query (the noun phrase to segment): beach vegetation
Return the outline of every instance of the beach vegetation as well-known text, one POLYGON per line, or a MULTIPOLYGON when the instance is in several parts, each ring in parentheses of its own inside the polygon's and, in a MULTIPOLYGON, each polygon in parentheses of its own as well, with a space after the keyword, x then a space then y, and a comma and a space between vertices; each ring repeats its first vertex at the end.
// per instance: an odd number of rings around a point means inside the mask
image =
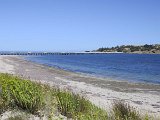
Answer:
POLYGON ((58 105, 58 109, 61 113, 63 115, 69 117, 67 118, 71 118, 83 120, 85 119, 90 120, 94 119, 95 120, 102 119, 100 120, 105 120, 109 117, 108 116, 107 112, 101 109, 94 105, 88 100, 87 100, 83 97, 74 93, 66 91, 57 90, 57 94, 56 97, 57 95, 58 105))
POLYGON ((114 101, 113 108, 112 107, 113 111, 113 115, 116 120, 141 120, 141 117, 138 111, 132 107, 127 103, 125 103, 122 101, 114 101))
MULTIPOLYGON (((60 88, 51 87, 48 85, 35 82, 28 80, 24 80, 24 79, 7 74, 0 74, 0 113, 1 115, 8 110, 16 110, 14 109, 27 113, 27 117, 29 113, 30 114, 40 118, 46 117, 51 120, 55 119, 60 120, 58 119, 62 119, 85 120, 149 120, 149 117, 147 116, 143 119, 137 110, 132 107, 128 104, 125 103, 121 101, 118 101, 114 102, 111 115, 105 110, 98 107, 91 103, 91 102, 81 95, 71 92, 73 91, 58 89, 60 88)), ((16 116, 9 116, 8 118, 12 120, 17 119, 15 120, 22 119, 27 119, 26 117, 22 117, 20 115, 16 116)))
MULTIPOLYGON (((0 74, 0 86, 1 92, 0 97, 0 109, 2 114, 6 109, 19 109, 30 113, 35 115, 42 116, 47 115, 49 119, 50 118, 54 117, 56 114, 60 114, 69 118, 82 120, 87 119, 93 119, 97 117, 98 120, 100 118, 106 120, 108 115, 107 116, 107 112, 101 109, 94 105, 89 101, 77 94, 75 94, 69 91, 66 91, 54 88, 47 85, 42 84, 23 79, 7 74, 0 74)), ((13 119, 13 117, 10 118, 13 119)))
POLYGON ((40 109, 43 107, 44 103, 44 93, 43 95, 42 87, 38 84, 35 83, 28 80, 23 80, 17 77, 14 77, 7 74, 1 74, 0 77, 1 89, 1 94, 2 100, 6 101, 5 104, 13 107, 15 106, 28 111, 34 114, 40 109))

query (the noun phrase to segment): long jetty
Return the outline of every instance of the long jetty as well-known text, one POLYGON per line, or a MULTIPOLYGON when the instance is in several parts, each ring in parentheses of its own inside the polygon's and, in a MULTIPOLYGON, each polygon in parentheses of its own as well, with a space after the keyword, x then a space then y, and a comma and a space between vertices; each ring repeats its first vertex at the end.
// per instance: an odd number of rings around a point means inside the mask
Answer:
POLYGON ((0 55, 72 55, 87 54, 110 54, 113 53, 111 54, 123 53, 121 52, 0 52, 0 55))

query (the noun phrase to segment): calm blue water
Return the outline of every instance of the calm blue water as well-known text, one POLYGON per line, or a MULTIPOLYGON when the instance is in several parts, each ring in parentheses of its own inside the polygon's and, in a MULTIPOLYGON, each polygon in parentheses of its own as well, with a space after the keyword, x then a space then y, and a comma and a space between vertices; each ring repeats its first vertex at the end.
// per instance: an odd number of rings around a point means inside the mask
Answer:
POLYGON ((26 59, 35 62, 42 64, 59 68, 70 71, 84 73, 96 76, 98 76, 110 78, 118 80, 125 80, 135 82, 141 82, 156 83, 160 84, 160 55, 138 54, 97 54, 91 55, 87 54, 85 55, 61 55, 31 56, 27 56, 26 59))

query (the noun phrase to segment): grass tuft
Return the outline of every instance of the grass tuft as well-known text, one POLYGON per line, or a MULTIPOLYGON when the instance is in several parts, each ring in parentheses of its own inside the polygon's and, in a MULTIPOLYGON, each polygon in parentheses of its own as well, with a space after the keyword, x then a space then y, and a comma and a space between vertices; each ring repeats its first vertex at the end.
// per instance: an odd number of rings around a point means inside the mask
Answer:
POLYGON ((82 97, 81 97, 78 95, 68 92, 57 90, 56 93, 58 94, 56 94, 58 102, 58 109, 61 113, 61 114, 71 118, 72 117, 76 114, 78 114, 80 112, 86 112, 87 110, 87 103, 86 105, 87 101, 82 97))
POLYGON ((63 115, 69 117, 67 118, 72 118, 82 120, 86 119, 87 120, 92 120, 92 119, 96 120, 97 117, 97 120, 101 119, 102 120, 107 120, 108 117, 107 112, 101 109, 94 105, 89 101, 85 99, 85 98, 73 93, 67 91, 63 91, 57 90, 56 93, 58 94, 56 94, 58 102, 58 109, 61 113, 63 115))
POLYGON ((132 107, 128 104, 123 102, 124 101, 115 101, 113 105, 113 109, 114 117, 116 120, 141 120, 141 118, 138 112, 132 107))

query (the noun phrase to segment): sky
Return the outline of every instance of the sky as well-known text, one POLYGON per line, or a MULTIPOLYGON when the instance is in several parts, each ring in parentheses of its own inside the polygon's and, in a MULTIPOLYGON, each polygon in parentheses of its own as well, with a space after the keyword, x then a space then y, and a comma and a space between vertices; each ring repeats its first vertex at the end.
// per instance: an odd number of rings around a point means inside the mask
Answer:
POLYGON ((110 47, 120 45, 133 45, 152 44, 156 44, 160 43, 160 0, 0 0, 0 51, 55 51, 53 52, 62 51, 78 51, 93 50, 97 49, 101 47, 110 47))

